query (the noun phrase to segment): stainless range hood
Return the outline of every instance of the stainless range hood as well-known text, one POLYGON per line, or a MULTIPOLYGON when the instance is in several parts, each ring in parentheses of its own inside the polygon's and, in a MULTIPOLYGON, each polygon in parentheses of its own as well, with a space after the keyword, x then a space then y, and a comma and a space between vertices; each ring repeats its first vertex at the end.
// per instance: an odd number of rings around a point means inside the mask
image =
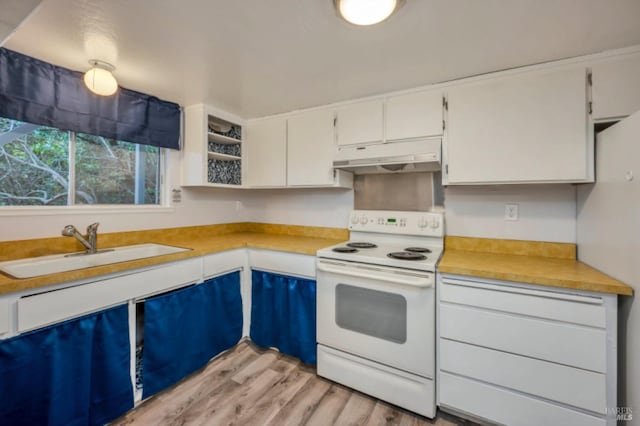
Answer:
POLYGON ((428 140, 387 143, 372 145, 340 148, 333 162, 333 168, 360 174, 398 173, 419 172, 429 172, 441 170, 441 139, 432 139, 428 140))

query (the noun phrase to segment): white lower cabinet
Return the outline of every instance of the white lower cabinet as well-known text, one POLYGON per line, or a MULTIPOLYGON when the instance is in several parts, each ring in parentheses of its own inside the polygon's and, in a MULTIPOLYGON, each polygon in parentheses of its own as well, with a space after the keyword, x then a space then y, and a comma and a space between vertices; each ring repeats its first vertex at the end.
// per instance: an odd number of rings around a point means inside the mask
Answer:
POLYGON ((614 409, 616 405, 616 380, 617 296, 547 288, 539 286, 451 275, 439 275, 438 280, 438 403, 445 409, 495 423, 513 425, 615 425, 614 409))

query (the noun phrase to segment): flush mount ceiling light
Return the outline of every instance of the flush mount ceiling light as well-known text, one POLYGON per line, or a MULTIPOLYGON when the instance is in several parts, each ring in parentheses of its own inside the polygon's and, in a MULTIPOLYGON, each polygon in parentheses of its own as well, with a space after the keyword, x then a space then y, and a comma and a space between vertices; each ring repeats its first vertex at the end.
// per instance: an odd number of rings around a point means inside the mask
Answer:
POLYGON ((117 91, 118 87, 117 81, 112 73, 115 69, 115 67, 108 63, 98 60, 90 60, 89 62, 92 67, 84 75, 84 83, 91 92, 101 96, 111 96, 117 91))
POLYGON ((404 0, 334 0, 334 5, 339 16, 340 16, 348 22, 355 25, 364 26, 373 25, 383 21, 389 17, 404 4, 404 0))

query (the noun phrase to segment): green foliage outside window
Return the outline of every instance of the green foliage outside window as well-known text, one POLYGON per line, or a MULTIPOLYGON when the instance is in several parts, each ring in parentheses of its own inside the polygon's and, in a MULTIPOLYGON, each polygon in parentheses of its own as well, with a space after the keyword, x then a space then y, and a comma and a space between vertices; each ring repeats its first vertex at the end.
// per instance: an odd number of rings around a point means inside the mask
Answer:
POLYGON ((160 187, 159 182, 160 150, 156 147, 135 144, 92 135, 71 132, 0 118, 0 206, 99 204, 159 204, 160 187))

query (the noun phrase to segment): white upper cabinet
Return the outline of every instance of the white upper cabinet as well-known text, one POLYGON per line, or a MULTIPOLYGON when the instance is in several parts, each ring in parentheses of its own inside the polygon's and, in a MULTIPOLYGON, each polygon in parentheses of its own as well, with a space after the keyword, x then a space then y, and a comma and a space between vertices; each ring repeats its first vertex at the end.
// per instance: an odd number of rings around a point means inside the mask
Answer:
POLYGON ((202 104, 188 106, 184 110, 184 145, 181 153, 182 157, 182 186, 233 187, 240 187, 242 183, 242 152, 243 122, 240 118, 202 104))
POLYGON ((359 144, 381 142, 383 139, 383 99, 377 99, 370 101, 362 102, 348 105, 337 110, 336 135, 338 145, 344 145, 359 144))
POLYGON ((585 182, 593 180, 593 139, 588 125, 586 68, 575 67, 570 69, 538 71, 492 78, 480 82, 450 87, 448 91, 448 106, 445 169, 443 180, 445 184, 568 182, 585 182))
POLYGON ((288 118, 288 145, 287 168, 287 185, 292 186, 313 186, 334 185, 334 175, 332 164, 336 148, 334 138, 334 114, 333 110, 324 109, 307 112, 288 118))
POLYGON ((386 101, 385 123, 386 127, 386 140, 389 141, 401 140, 439 136, 443 135, 443 95, 442 91, 425 91, 388 97, 386 101))
POLYGON ((286 185, 287 125, 286 118, 276 117, 248 122, 245 139, 247 146, 246 154, 247 158, 246 177, 247 187, 282 187, 286 185))
POLYGON ((624 117, 640 110, 640 52, 636 54, 619 58, 605 62, 597 63, 592 66, 593 84, 593 120, 599 120, 624 117))

